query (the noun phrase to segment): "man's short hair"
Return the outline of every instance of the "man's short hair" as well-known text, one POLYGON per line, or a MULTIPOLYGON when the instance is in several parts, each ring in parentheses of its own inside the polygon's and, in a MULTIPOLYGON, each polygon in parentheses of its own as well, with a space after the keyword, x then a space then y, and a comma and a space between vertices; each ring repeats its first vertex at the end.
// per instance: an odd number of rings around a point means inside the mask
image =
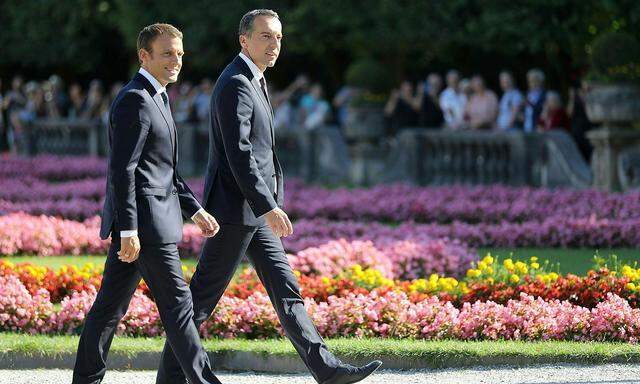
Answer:
POLYGON ((539 81, 540 83, 544 83, 545 79, 545 75, 543 71, 537 68, 533 68, 527 72, 527 77, 532 77, 539 81))
POLYGON ((162 35, 167 35, 178 38, 183 39, 183 35, 182 32, 172 25, 164 23, 156 23, 145 27, 141 30, 138 36, 137 43, 137 50, 144 49, 151 54, 152 48, 152 44, 154 40, 158 37, 162 35))
POLYGON ((500 71, 499 75, 505 75, 512 79, 512 80, 514 79, 514 75, 513 74, 510 70, 506 69, 504 69, 500 71))
POLYGON ((239 26, 239 35, 251 34, 253 30, 253 24, 256 17, 261 16, 265 16, 274 17, 279 19, 278 15, 275 11, 267 9, 256 9, 246 13, 241 19, 239 26))

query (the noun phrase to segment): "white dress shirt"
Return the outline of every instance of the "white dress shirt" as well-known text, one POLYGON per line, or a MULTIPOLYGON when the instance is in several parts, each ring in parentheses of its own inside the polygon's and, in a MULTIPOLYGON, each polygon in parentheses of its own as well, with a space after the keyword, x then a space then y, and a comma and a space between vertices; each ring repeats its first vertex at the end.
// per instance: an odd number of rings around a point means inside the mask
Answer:
MULTIPOLYGON (((162 86, 158 80, 145 69, 141 67, 138 72, 145 77, 152 85, 156 91, 156 95, 159 94, 166 93, 166 87, 162 86)), ((124 230, 120 232, 120 237, 130 237, 139 235, 137 230, 124 230)), ((191 218, 193 221, 193 218, 205 210, 201 207, 191 218)), ((168 93, 167 95, 167 101, 168 99, 168 93)))
MULTIPOLYGON (((244 53, 240 52, 239 55, 247 64, 249 67, 253 75, 256 80, 260 81, 260 79, 264 78, 264 74, 251 59, 244 54, 244 53)), ((265 84, 266 82, 266 77, 265 79, 265 84)))
MULTIPOLYGON (((151 74, 145 69, 141 67, 138 72, 145 77, 152 85, 156 91, 156 94, 159 94, 163 92, 166 92, 166 88, 160 84, 160 82, 151 74)), ((156 95, 152 95, 152 97, 154 96, 156 95)))
POLYGON ((467 99, 465 95, 453 89, 448 87, 440 94, 439 102, 446 124, 450 127, 457 127, 464 119, 464 110, 467 99))

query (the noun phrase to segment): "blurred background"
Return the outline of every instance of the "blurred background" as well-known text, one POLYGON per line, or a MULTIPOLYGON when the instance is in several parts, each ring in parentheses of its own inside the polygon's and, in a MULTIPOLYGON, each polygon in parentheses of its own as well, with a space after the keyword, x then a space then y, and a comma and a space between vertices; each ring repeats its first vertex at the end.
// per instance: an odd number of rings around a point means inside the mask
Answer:
POLYGON ((278 147, 286 173, 312 183, 331 185, 368 185, 392 182, 406 182, 420 185, 465 184, 496 184, 627 190, 640 186, 640 91, 637 84, 640 79, 640 2, 631 0, 591 0, 501 1, 463 0, 433 1, 188 1, 31 1, 1 0, 0 41, 0 149, 7 154, 32 156, 40 154, 105 155, 108 107, 119 90, 138 69, 135 43, 140 28, 157 21, 172 23, 184 32, 185 59, 179 82, 168 87, 173 114, 179 127, 182 172, 191 176, 201 175, 206 165, 208 145, 207 117, 210 93, 221 70, 238 53, 237 28, 241 16, 252 8, 268 7, 280 13, 284 33, 283 48, 276 67, 266 72, 275 115, 278 147))

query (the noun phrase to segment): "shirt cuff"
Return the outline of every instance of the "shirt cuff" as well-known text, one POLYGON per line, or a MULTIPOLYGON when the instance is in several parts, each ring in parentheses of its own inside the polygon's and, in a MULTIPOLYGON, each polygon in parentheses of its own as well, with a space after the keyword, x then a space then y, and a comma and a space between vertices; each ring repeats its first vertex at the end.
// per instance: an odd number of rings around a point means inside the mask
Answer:
POLYGON ((191 220, 193 221, 195 216, 196 216, 201 213, 204 213, 205 211, 205 209, 201 207, 195 214, 191 216, 191 220))
POLYGON ((139 235, 137 230, 127 230, 125 231, 120 231, 120 237, 122 238, 127 237, 131 237, 139 235))

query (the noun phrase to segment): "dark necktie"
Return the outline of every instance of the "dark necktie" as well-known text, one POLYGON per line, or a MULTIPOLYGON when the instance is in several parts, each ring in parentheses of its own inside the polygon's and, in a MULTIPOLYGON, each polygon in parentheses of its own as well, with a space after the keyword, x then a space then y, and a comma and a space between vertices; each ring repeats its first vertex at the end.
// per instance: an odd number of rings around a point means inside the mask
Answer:
POLYGON ((170 113, 170 111, 171 113, 168 99, 168 95, 165 93, 167 92, 161 92, 161 94, 164 104, 166 111, 170 113))
POLYGON ((270 103, 267 91, 265 79, 266 78, 262 77, 259 82, 260 82, 261 87, 266 99, 270 106, 270 103))
POLYGON ((175 124, 173 120, 169 103, 168 96, 164 90, 161 94, 163 101, 165 109, 169 116, 171 129, 171 139, 174 146, 174 155, 176 155, 175 153, 176 137, 175 124))

